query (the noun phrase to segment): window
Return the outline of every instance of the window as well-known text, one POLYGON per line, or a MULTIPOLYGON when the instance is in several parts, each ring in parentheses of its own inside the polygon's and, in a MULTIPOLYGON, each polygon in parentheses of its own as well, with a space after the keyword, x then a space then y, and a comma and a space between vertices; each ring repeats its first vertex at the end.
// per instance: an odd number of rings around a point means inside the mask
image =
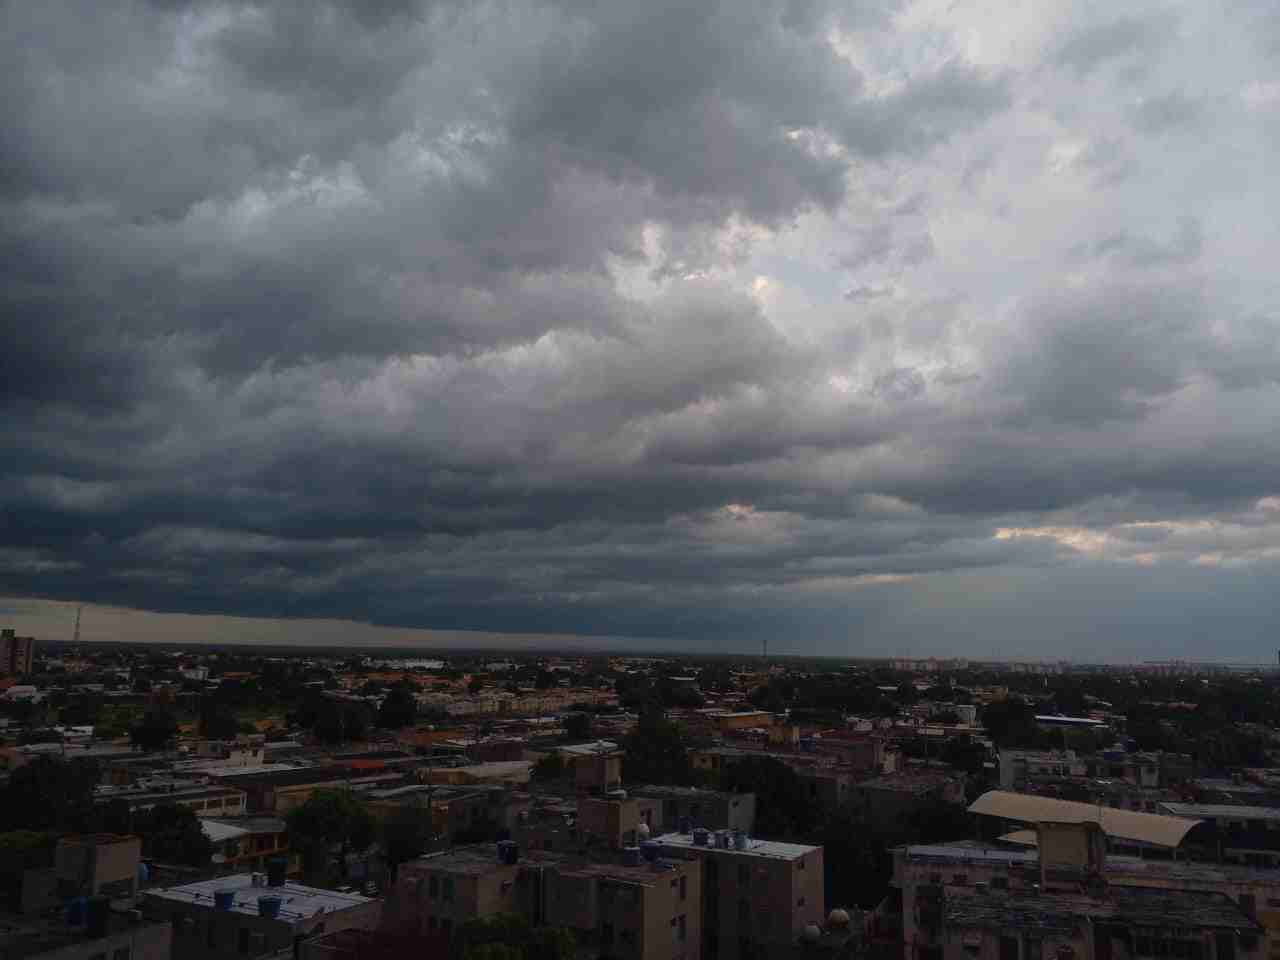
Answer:
POLYGON ((771 914, 767 911, 762 911, 759 916, 758 921, 758 933, 763 938, 769 936, 771 929, 771 914))
POLYGON ((797 907, 802 907, 806 904, 806 899, 803 895, 797 899, 797 907))
POLYGON ((740 925, 745 929, 749 926, 750 920, 750 908, 747 900, 741 899, 738 904, 738 917, 740 925))
POLYGON ((802 856, 798 861, 798 865, 797 869, 801 871, 805 870, 806 866, 806 861, 802 856))
POLYGON ((447 937, 451 935, 452 919, 446 917, 440 919, 439 929, 442 935, 447 937))
POLYGON ((1019 960, 1019 945, 1017 937, 1007 936, 1001 936, 999 946, 999 960, 1019 960))
POLYGON ((438 919, 434 916, 429 916, 427 919, 427 927, 429 932, 435 932, 438 928, 438 919))
POLYGON ((605 947, 612 947, 614 940, 614 928, 612 923, 606 922, 601 924, 601 931, 600 935, 601 945, 605 947))
POLYGON ((958 873, 953 875, 952 882, 954 885, 961 886, 967 886, 968 883, 967 874, 958 873))

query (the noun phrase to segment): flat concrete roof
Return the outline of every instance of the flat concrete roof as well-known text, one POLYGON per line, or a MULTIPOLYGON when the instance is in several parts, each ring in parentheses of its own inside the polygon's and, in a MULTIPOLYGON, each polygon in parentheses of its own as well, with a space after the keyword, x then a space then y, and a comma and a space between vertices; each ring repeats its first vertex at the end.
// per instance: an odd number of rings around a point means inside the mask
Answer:
POLYGON ((214 892, 224 890, 234 891, 234 898, 231 912, 259 916, 258 897, 270 895, 281 897, 282 903, 278 917, 282 922, 291 923, 310 918, 319 913, 334 913, 372 903, 374 899, 351 893, 341 893, 289 882, 275 887, 260 887, 252 885, 252 875, 247 873, 194 882, 179 886, 144 891, 146 896, 198 906, 210 910, 214 910, 214 892))
POLYGON ((816 846, 748 838, 748 848, 744 850, 715 847, 710 844, 699 846, 694 844, 692 834, 668 833, 652 839, 663 847, 698 852, 707 851, 723 854, 730 854, 745 857, 763 857, 792 861, 822 849, 816 846))
POLYGON ((1165 801, 1160 804, 1162 809, 1175 816, 1198 818, 1248 820, 1280 820, 1280 808, 1259 806, 1220 804, 1205 804, 1174 802, 1165 801))

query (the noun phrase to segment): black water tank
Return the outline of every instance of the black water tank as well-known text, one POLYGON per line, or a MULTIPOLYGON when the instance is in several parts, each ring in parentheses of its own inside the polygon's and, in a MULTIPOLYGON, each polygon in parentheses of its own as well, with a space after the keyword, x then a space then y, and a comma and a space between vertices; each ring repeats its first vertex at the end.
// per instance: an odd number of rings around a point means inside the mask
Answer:
POLYGON ((275 887, 284 885, 286 881, 287 869, 287 858, 280 856, 274 856, 267 859, 266 867, 268 886, 275 887))
POLYGON ((109 898, 101 896, 95 896, 88 899, 86 906, 86 933, 89 938, 94 939, 107 936, 110 912, 109 898))

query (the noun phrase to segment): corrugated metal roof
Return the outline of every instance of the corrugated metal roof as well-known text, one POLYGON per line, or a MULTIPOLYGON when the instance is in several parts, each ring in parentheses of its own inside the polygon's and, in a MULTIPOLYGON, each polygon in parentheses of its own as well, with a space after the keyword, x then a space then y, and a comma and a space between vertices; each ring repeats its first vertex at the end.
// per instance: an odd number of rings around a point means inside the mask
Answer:
POLYGON ((1097 822, 1108 836, 1168 847, 1179 847, 1189 831, 1203 821, 1103 807, 1092 804, 1004 791, 989 791, 978 798, 968 809, 973 813, 1026 823, 1053 822, 1074 823, 1097 822))

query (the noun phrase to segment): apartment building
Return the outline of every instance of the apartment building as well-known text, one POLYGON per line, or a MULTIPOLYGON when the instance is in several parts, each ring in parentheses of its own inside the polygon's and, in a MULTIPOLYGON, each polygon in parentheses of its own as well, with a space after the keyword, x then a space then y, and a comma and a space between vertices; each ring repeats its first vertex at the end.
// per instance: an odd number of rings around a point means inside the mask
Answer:
POLYGON ((788 954, 809 925, 823 923, 825 916, 823 848, 814 846, 758 840, 741 833, 696 829, 689 834, 669 833, 652 840, 664 855, 702 861, 703 957, 707 960, 756 960, 788 954))
MULTIPOLYGON (((1030 910, 1030 900, 1040 896, 1087 897, 1104 906, 1083 911, 1078 903, 1071 907, 1073 930, 1087 914, 1095 924, 1127 896, 1129 906, 1161 903, 1160 896, 1190 896, 1177 907, 1185 916, 1161 920, 1174 930, 1185 926, 1180 920, 1197 916, 1204 904, 1217 911, 1225 901, 1244 935, 1242 942, 1230 946, 1244 956, 1256 951, 1270 960, 1280 957, 1280 876, 1271 870, 1169 859, 1157 860, 1108 854, 1103 828, 1096 822, 1080 821, 1072 823, 1042 823, 1035 826, 1032 843, 1018 846, 970 841, 904 847, 895 851, 893 893, 880 908, 878 919, 900 927, 907 960, 945 946, 939 939, 944 909, 974 897, 1021 903, 1030 910), (1132 890, 1147 896, 1147 900, 1132 900, 1132 890)), ((1212 931, 1214 943, 1196 949, 1184 942, 1176 948, 1184 953, 1135 953, 1131 944, 1129 956, 1193 957, 1195 949, 1206 960, 1229 944, 1217 943, 1218 933, 1204 928, 1192 938, 1207 942, 1212 931)), ((1147 836, 1151 842, 1180 843, 1163 822, 1173 818, 1151 817, 1147 836)), ((1108 946, 1094 944, 1082 957, 1101 957, 1108 946)), ((1122 910, 1104 922, 1137 922, 1122 910)), ((1065 900, 1035 906, 1050 912, 1062 909, 1065 900)), ((1004 960, 1018 956, 1006 944, 1004 960)), ((1009 914, 999 913, 1002 922, 1013 922, 1009 914)), ((1155 943, 1153 950, 1174 949, 1155 943)))
POLYGON ((169 804, 187 807, 200 815, 215 814, 221 816, 243 815, 247 809, 247 797, 244 791, 215 784, 201 784, 188 781, 148 781, 129 787, 99 787, 95 792, 94 801, 97 805, 118 802, 127 803, 131 812, 146 811, 156 806, 169 804))
POLYGON ((35 643, 34 637, 19 637, 14 629, 7 628, 0 631, 0 676, 18 676, 27 675, 32 672, 35 643))
POLYGON ((400 783, 404 778, 404 773, 393 771, 356 772, 343 764, 313 767, 253 768, 231 768, 216 772, 212 778, 220 785, 242 791, 245 796, 245 812, 281 815, 305 803, 317 789, 353 788, 400 783))
POLYGON ((1280 865, 1280 808, 1265 806, 1249 806, 1234 804, 1165 802, 1157 807, 1163 814, 1200 821, 1204 826, 1191 840, 1190 846, 1198 856, 1222 862, 1273 868, 1280 865))
POLYGON ((271 884, 260 874, 245 873, 171 887, 145 890, 141 909, 150 918, 172 922, 172 954, 187 960, 227 960, 262 956, 293 948, 299 939, 332 930, 377 928, 381 918, 382 903, 376 899, 286 882, 281 875, 273 875, 271 884))
POLYGON ((1065 893, 998 896, 978 893, 936 900, 922 909, 930 924, 928 941, 909 946, 905 955, 910 960, 1042 960, 1076 958, 1095 960, 1166 957, 1190 960, 1250 960, 1261 956, 1257 928, 1228 897, 1214 894, 1139 889, 1114 890, 1101 897, 1065 893))
POLYGON ((201 818, 202 830, 215 846, 211 861, 222 869, 233 872, 264 871, 269 860, 278 857, 287 858, 289 874, 298 873, 301 868, 300 858, 289 850, 287 825, 283 819, 266 816, 250 816, 231 818, 201 818))
POLYGON ((472 845, 426 856, 401 866, 395 886, 389 891, 384 930, 397 936, 420 935, 444 950, 459 926, 469 918, 511 914, 523 915, 531 924, 565 927, 573 931, 581 949, 626 960, 697 960, 701 947, 701 863, 659 859, 656 847, 647 847, 647 858, 632 848, 620 862, 541 851, 522 854, 513 842, 496 845, 472 845))
POLYGON ((56 843, 53 866, 26 870, 22 877, 20 901, 22 911, 29 914, 62 906, 71 898, 110 897, 128 899, 137 893, 141 843, 140 837, 124 834, 97 833, 63 837, 56 843))

